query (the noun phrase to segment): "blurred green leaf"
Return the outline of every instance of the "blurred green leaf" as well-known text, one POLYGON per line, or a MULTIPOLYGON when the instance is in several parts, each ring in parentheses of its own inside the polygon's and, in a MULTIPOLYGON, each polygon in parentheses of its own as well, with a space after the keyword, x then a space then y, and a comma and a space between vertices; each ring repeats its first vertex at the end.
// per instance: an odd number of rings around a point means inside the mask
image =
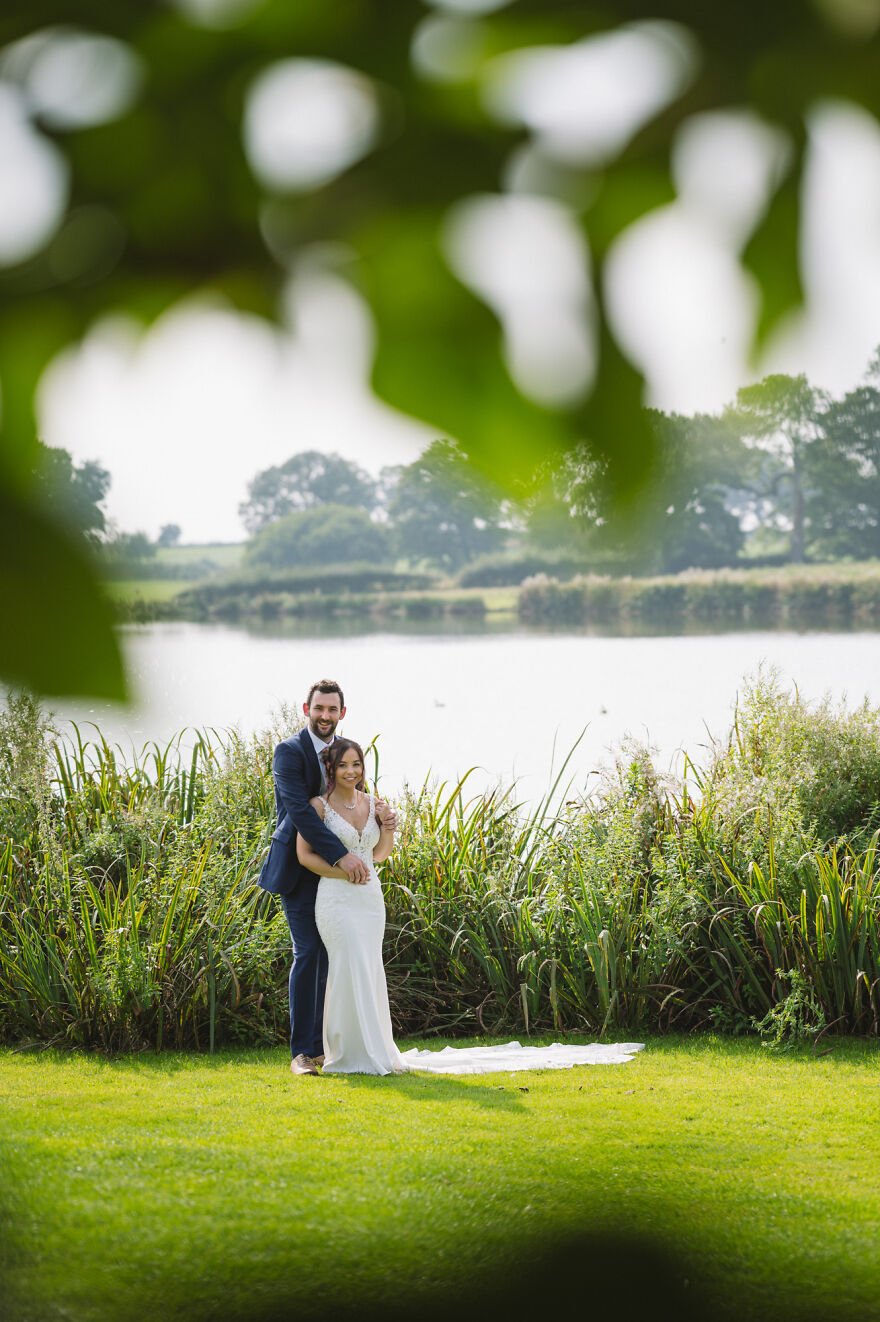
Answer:
POLYGON ((113 625, 112 610, 81 541, 68 534, 43 513, 0 491, 0 673, 6 681, 49 695, 94 695, 123 701, 127 694, 121 654, 113 625))
POLYGON ((783 319, 803 304, 803 290, 800 272, 798 243, 800 228, 799 194, 801 182, 801 170, 792 170, 774 194, 767 210, 748 243, 742 256, 743 266, 757 279, 761 297, 761 305, 755 335, 755 352, 761 348, 783 319))
POLYGON ((672 203, 675 198, 675 191, 669 175, 668 165, 665 159, 662 164, 658 161, 625 163, 609 171, 602 180, 594 201, 586 214, 586 232, 594 255, 604 254, 623 230, 654 209, 672 203))
POLYGON ((510 490, 520 481, 530 478, 540 457, 561 453, 572 444, 571 420, 525 399, 514 386, 500 355, 502 330, 493 313, 452 276, 439 251, 440 217, 436 212, 388 220, 362 241, 365 255, 358 272, 377 323, 379 343, 372 381, 377 392, 391 405, 428 421, 442 434, 458 441, 477 467, 510 490))
POLYGON ((601 457, 611 490, 624 504, 645 484, 649 482, 656 463, 657 434, 643 401, 645 384, 642 376, 621 351, 603 319, 599 337, 599 367, 595 388, 579 416, 583 434, 594 454, 601 457))
POLYGON ((2 432, 0 436, 0 489, 5 481, 25 491, 31 482, 37 451, 37 440, 34 416, 34 395, 41 375, 48 361, 73 338, 79 328, 75 314, 63 299, 44 295, 40 300, 26 301, 23 306, 0 316, 0 389, 2 393, 2 432))

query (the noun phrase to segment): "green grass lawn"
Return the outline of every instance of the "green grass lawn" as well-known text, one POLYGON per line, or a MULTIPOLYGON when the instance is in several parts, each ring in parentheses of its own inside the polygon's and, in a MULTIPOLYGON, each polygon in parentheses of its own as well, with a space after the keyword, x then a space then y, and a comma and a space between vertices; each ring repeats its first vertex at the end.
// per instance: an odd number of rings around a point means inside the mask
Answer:
POLYGON ((459 600, 463 598, 481 599, 484 603, 487 612, 491 614, 499 613, 516 615, 519 589, 515 586, 498 587, 456 588, 426 593, 425 595, 436 596, 446 599, 459 600))
POLYGON ((106 580, 106 589, 110 596, 126 603, 133 602, 139 598, 146 602, 158 601, 163 602, 170 600, 189 584, 173 579, 141 579, 139 580, 106 580))
POLYGON ((156 554, 158 562, 165 564, 187 565, 194 562, 211 561, 217 566, 218 570, 227 571, 238 567, 242 561, 245 542, 223 543, 188 544, 171 547, 159 547, 156 554))
MULTIPOLYGON (((6 1318, 20 1320, 271 1318, 359 1313, 371 1302, 391 1317, 432 1315, 429 1301, 460 1322, 472 1313, 453 1297, 496 1272, 507 1313, 530 1312, 528 1269, 538 1263, 538 1291, 550 1310, 567 1285, 584 1302, 602 1303, 601 1281, 614 1280, 614 1297, 646 1284, 652 1317, 868 1319, 880 1316, 880 1128, 880 1052, 875 1044, 841 1040, 828 1055, 771 1053, 755 1040, 648 1038, 646 1050, 630 1064, 487 1077, 290 1078, 284 1050, 104 1057, 46 1052, 0 1053, 0 1150, 7 1179, 3 1205, 6 1318), (545 1272, 540 1265, 554 1244, 566 1244, 545 1272)), ((650 1315, 640 1306, 601 1306, 594 1314, 627 1319, 650 1315)))

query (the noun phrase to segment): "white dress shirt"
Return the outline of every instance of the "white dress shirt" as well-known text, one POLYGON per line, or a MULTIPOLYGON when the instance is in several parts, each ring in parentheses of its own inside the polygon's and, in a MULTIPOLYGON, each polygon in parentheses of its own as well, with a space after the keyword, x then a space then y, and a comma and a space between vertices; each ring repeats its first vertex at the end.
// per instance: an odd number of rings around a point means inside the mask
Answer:
POLYGON ((315 734, 309 725, 307 725, 307 731, 313 745, 317 754, 321 777, 321 785, 322 791, 326 791, 327 785, 326 775, 324 765, 321 756, 322 752, 334 742, 337 737, 335 733, 331 736, 330 740, 325 741, 315 734))

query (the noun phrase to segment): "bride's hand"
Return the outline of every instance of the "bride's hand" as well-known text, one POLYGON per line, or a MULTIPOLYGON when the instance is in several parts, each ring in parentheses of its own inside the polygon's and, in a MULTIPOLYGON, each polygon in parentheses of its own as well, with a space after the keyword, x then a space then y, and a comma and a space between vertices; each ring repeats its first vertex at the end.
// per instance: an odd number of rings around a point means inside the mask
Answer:
POLYGON ((398 823, 398 815, 384 800, 377 800, 375 812, 376 819, 380 827, 387 830, 396 830, 398 823))

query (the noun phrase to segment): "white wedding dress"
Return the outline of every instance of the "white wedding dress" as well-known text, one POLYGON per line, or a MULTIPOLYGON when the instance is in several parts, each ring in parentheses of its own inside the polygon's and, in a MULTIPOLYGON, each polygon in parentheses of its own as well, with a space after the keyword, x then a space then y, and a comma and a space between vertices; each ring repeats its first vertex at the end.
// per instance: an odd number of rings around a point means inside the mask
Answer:
POLYGON ((446 1047, 437 1051, 412 1049, 402 1054, 394 1044, 382 954, 385 919, 384 901, 372 854, 380 836, 371 794, 367 821, 361 833, 324 801, 326 825, 350 851, 366 863, 370 873, 367 885, 355 885, 341 878, 324 877, 320 880, 315 907, 316 925, 330 957, 324 1009, 324 1073, 386 1074, 413 1071, 443 1074, 475 1074, 569 1068, 578 1065, 624 1063, 643 1047, 640 1043, 574 1045, 555 1043, 548 1047, 522 1046, 517 1040, 500 1046, 446 1047))
POLYGON ((406 1065, 393 1040, 382 949, 385 924, 384 899, 372 855, 380 834, 371 794, 367 821, 361 834, 323 799, 325 824, 349 850, 368 865, 369 879, 366 885, 357 885, 341 878, 325 877, 320 880, 315 905, 315 920, 329 957, 323 1024, 324 1073, 386 1074, 406 1071, 406 1065))

